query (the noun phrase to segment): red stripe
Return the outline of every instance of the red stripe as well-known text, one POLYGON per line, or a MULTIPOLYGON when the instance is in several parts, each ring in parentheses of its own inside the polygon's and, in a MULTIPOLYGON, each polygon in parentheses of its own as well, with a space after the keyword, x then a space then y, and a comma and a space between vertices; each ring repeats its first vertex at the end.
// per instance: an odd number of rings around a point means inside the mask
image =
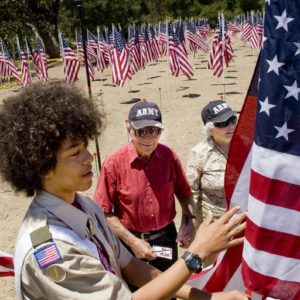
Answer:
POLYGON ((262 202, 273 205, 300 211, 300 186, 293 184, 274 179, 269 178, 261 175, 253 170, 251 170, 251 182, 255 182, 255 185, 253 184, 250 185, 250 193, 254 198, 258 199, 262 202))
POLYGON ((296 259, 300 259, 300 253, 299 249, 300 241, 300 237, 291 234, 280 232, 275 231, 259 227, 248 218, 247 223, 246 233, 247 239, 254 248, 259 250, 278 255, 292 258, 296 259))
POLYGON ((13 269, 14 267, 13 262, 13 258, 11 257, 4 256, 0 256, 0 266, 4 266, 2 267, 13 269))
POLYGON ((229 152, 225 176, 225 191, 226 199, 231 199, 234 190, 239 176, 243 168, 245 162, 252 146, 254 135, 254 127, 257 102, 257 97, 248 95, 244 103, 245 103, 242 109, 239 121, 236 128, 231 144, 229 152))
POLYGON ((1 272, 0 270, 0 277, 13 277, 14 276, 14 272, 13 271, 7 272, 1 272))
POLYGON ((224 290, 224 289, 240 265, 242 257, 243 245, 239 245, 231 248, 227 250, 221 262, 215 270, 213 274, 209 279, 205 285, 204 290, 211 292, 215 292, 224 290))
POLYGON ((283 281, 276 278, 271 277, 263 275, 254 271, 250 269, 246 262, 243 259, 242 265, 242 269, 243 279, 246 286, 251 290, 263 295, 268 295, 269 297, 273 297, 277 299, 286 300, 300 300, 300 287, 299 283, 295 282, 287 281, 283 281))

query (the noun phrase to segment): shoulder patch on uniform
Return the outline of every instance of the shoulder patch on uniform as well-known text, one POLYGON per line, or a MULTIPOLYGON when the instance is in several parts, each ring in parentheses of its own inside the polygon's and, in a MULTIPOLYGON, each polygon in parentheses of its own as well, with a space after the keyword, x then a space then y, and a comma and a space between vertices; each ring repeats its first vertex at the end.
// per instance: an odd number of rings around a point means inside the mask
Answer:
POLYGON ((54 282, 63 282, 65 280, 66 276, 66 271, 60 266, 56 264, 54 264, 47 267, 46 271, 46 275, 54 282))
POLYGON ((60 253, 55 243, 50 243, 38 249, 33 253, 37 262, 42 269, 47 268, 48 266, 58 262, 62 260, 61 254, 60 253))

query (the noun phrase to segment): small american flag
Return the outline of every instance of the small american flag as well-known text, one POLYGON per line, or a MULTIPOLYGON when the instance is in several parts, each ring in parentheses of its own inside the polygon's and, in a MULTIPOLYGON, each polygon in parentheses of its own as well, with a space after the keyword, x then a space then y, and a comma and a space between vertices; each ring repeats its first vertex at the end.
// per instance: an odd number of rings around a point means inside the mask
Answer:
POLYGON ((38 56, 37 52, 32 46, 30 42, 26 39, 27 52, 29 56, 29 57, 32 61, 32 63, 34 67, 34 69, 38 77, 39 77, 39 69, 38 56))
POLYGON ((62 260, 62 258, 58 249, 55 243, 51 243, 35 251, 34 254, 36 260, 40 267, 41 268, 43 269, 50 265, 51 265, 58 262, 62 260))
POLYGON ((78 79, 78 75, 80 67, 80 64, 78 59, 75 55, 73 51, 70 47, 67 41, 63 36, 64 35, 60 34, 61 46, 62 47, 61 51, 64 63, 64 73, 65 79, 68 83, 72 83, 76 80, 78 79))
POLYGON ((2 75, 5 77, 10 78, 10 76, 12 76, 18 81, 22 83, 22 81, 18 74, 16 67, 11 58, 7 47, 3 40, 1 38, 1 45, 3 53, 3 55, 1 59, 2 69, 2 75))
MULTIPOLYGON (((77 47, 77 54, 79 58, 83 61, 84 61, 84 51, 82 45, 82 35, 77 33, 76 35, 77 47)), ((94 68, 92 63, 89 57, 87 57, 88 71, 90 79, 91 80, 93 81, 94 79, 94 68)), ((91 49, 92 51, 94 50, 92 49, 91 49)))
POLYGON ((14 276, 14 270, 13 259, 12 255, 5 253, 1 251, 0 252, 0 277, 14 276))
POLYGON ((111 49, 112 55, 111 54, 112 71, 113 83, 117 84, 122 87, 127 79, 131 79, 131 72, 129 62, 129 56, 127 51, 125 48, 125 41, 122 33, 115 28, 114 31, 114 43, 112 51, 111 49))
POLYGON ((26 87, 31 85, 31 80, 29 72, 29 68, 27 60, 18 36, 16 37, 18 49, 19 50, 19 54, 21 62, 21 71, 23 83, 23 86, 26 87))
POLYGON ((37 49, 39 66, 40 70, 41 79, 44 83, 45 82, 48 80, 48 70, 47 59, 44 52, 42 42, 38 36, 36 40, 37 42, 37 49))

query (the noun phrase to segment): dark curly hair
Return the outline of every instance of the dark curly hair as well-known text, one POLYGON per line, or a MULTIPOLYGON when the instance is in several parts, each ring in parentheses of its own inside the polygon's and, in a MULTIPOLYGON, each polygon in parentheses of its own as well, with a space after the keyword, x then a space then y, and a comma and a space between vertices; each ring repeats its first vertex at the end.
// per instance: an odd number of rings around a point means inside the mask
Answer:
POLYGON ((91 99, 84 96, 77 88, 68 86, 65 83, 55 82, 44 84, 36 84, 29 88, 24 89, 19 93, 6 99, 1 106, 0 113, 0 172, 3 178, 11 184, 16 191, 22 191, 26 192, 27 196, 33 196, 36 190, 42 188, 42 176, 52 169, 56 166, 56 154, 62 143, 67 138, 77 138, 86 142, 99 134, 103 125, 104 115, 100 113, 91 99))

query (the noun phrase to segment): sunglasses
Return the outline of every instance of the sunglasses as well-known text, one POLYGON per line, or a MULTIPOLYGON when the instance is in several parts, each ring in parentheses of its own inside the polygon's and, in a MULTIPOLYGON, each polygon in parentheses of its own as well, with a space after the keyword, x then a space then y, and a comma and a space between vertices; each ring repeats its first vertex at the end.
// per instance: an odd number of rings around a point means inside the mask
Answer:
POLYGON ((227 120, 223 122, 216 122, 215 121, 214 126, 220 128, 224 128, 230 125, 231 124, 236 124, 237 122, 237 117, 235 116, 230 117, 228 120, 227 120))
POLYGON ((161 128, 149 126, 150 127, 146 127, 138 129, 134 129, 135 135, 140 136, 138 137, 143 137, 148 133, 152 136, 157 136, 161 134, 161 128))

